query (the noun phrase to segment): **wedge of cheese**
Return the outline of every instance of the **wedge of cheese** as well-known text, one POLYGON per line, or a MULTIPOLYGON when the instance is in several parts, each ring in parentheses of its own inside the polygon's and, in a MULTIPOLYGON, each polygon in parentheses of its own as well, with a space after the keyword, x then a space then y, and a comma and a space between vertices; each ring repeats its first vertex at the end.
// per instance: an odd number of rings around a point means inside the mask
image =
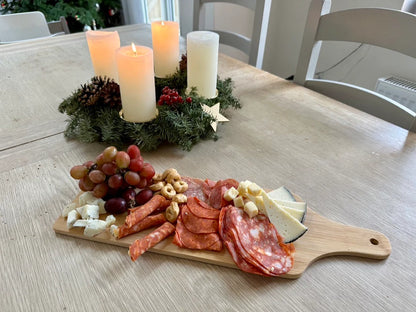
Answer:
POLYGON ((292 193, 284 186, 281 187, 270 192, 268 194, 272 199, 288 201, 292 201, 292 202, 296 201, 292 193))
POLYGON ((301 210, 293 208, 278 204, 278 206, 279 206, 283 209, 300 222, 303 223, 306 213, 306 211, 305 210, 301 210))
POLYGON ((283 208, 279 205, 273 199, 269 197, 267 193, 263 193, 263 200, 268 217, 270 221, 276 228, 278 232, 283 238, 285 243, 289 243, 294 241, 301 237, 307 231, 307 227, 283 208))

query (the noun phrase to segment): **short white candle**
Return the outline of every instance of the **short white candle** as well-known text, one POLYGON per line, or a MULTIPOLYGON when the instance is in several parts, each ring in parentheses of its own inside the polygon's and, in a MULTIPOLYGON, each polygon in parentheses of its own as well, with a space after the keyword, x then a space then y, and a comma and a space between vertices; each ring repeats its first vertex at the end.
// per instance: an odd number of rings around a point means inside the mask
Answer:
POLYGON ((187 34, 187 84, 188 88, 196 87, 198 95, 208 98, 212 98, 216 97, 217 72, 218 60, 219 35, 213 32, 205 31, 195 31, 187 34))
POLYGON ((152 34, 152 40, 154 55, 155 73, 156 77, 160 77, 163 78, 175 73, 179 64, 179 23, 168 21, 161 21, 157 22, 152 22, 151 26, 152 34))
POLYGON ((156 106, 155 84, 154 77, 153 50, 143 46, 136 46, 135 45, 118 48, 116 55, 122 106, 124 119, 131 122, 146 122, 155 118, 157 113, 156 106))
POLYGON ((120 46, 120 41, 119 36, 117 31, 110 32, 104 31, 87 31, 86 36, 89 49, 90 55, 96 76, 105 76, 113 79, 117 82, 117 72, 115 56, 116 51, 120 46))

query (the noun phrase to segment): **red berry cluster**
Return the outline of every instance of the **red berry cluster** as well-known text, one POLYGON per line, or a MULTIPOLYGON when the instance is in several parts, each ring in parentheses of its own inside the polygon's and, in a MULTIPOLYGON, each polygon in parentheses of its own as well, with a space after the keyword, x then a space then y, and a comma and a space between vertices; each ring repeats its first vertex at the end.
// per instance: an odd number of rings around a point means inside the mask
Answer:
MULTIPOLYGON (((158 104, 159 105, 163 105, 165 104, 170 106, 174 106, 178 104, 182 104, 184 101, 183 99, 178 93, 175 89, 171 89, 167 86, 165 86, 162 90, 162 94, 159 99, 158 104)), ((187 99, 186 97, 186 102, 190 103, 192 100, 189 96, 187 99)))

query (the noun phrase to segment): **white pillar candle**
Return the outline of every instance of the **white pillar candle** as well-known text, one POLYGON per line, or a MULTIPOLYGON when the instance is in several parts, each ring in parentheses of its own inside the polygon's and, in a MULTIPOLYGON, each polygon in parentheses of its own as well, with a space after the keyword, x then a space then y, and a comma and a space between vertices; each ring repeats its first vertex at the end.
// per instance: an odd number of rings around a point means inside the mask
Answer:
POLYGON ((205 31, 197 31, 188 33, 187 38, 187 84, 188 88, 196 87, 198 95, 208 98, 212 98, 216 97, 217 72, 218 60, 219 35, 213 32, 205 31))
POLYGON ((152 40, 154 55, 155 73, 156 77, 160 77, 163 78, 175 73, 179 64, 179 23, 167 21, 152 22, 151 26, 152 34, 152 40))
POLYGON ((146 122, 155 118, 157 113, 156 106, 156 101, 154 75, 153 52, 150 48, 142 46, 136 46, 135 45, 118 48, 116 55, 122 106, 124 119, 131 122, 146 122))
POLYGON ((117 70, 115 56, 116 51, 120 46, 120 41, 119 36, 117 31, 110 32, 104 31, 87 31, 86 36, 89 49, 90 55, 96 76, 106 76, 113 79, 117 82, 117 70))

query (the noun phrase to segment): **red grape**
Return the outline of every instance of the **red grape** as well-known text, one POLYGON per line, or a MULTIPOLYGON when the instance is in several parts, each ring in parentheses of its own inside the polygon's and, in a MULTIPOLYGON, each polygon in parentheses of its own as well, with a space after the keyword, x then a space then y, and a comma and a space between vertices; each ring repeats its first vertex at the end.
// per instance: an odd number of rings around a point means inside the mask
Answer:
POLYGON ((128 188, 122 193, 122 197, 126 202, 128 208, 133 208, 135 205, 135 201, 136 193, 134 189, 132 188, 128 188))
POLYGON ((98 198, 102 198, 102 197, 106 196, 109 188, 107 184, 105 183, 100 183, 95 186, 93 190, 93 195, 98 198))
POLYGON ((101 169, 107 176, 111 176, 117 173, 117 165, 115 163, 111 162, 107 163, 105 163, 103 164, 101 169))
POLYGON ((138 172, 142 170, 143 166, 144 163, 142 158, 140 157, 136 158, 134 158, 130 160, 129 168, 131 171, 138 172))
POLYGON ((123 184, 123 177, 119 174, 115 174, 109 178, 107 182, 110 188, 117 189, 119 189, 123 184))
POLYGON ((104 163, 105 162, 111 162, 116 157, 117 151, 116 147, 112 146, 108 146, 103 152, 104 163))
POLYGON ((140 172, 140 176, 147 178, 151 178, 155 175, 155 171, 153 167, 150 163, 144 163, 142 170, 140 172))
POLYGON ((138 184, 135 186, 140 189, 144 189, 148 184, 148 182, 146 178, 140 178, 140 180, 138 184))
POLYGON ((130 163, 130 157, 127 153, 123 151, 119 151, 116 156, 115 159, 117 166, 122 169, 124 168, 128 168, 128 167, 130 163))
POLYGON ((127 152, 131 159, 137 158, 141 155, 139 147, 136 145, 131 145, 127 148, 127 152))
POLYGON ((100 170, 99 170, 95 169, 97 170, 92 170, 88 175, 91 181, 97 184, 104 182, 106 178, 106 175, 100 170))
POLYGON ((137 185, 140 181, 140 175, 137 173, 133 171, 127 171, 124 175, 124 179, 128 184, 133 186, 137 185))
POLYGON ((95 186, 95 183, 92 182, 87 175, 85 176, 79 180, 79 188, 83 191, 92 191, 95 186))
POLYGON ((103 154, 102 153, 100 154, 96 157, 96 162, 97 166, 101 166, 105 163, 103 154))
POLYGON ((142 205, 148 202, 153 196, 153 192, 149 189, 145 189, 141 191, 136 195, 135 201, 136 199, 136 205, 142 205))
POLYGON ((88 161, 83 164, 86 168, 87 166, 87 169, 91 169, 95 164, 95 162, 93 161, 88 161))
POLYGON ((108 213, 113 214, 119 214, 124 213, 127 209, 126 201, 122 198, 115 197, 117 198, 112 198, 106 201, 105 205, 105 209, 108 213))
POLYGON ((76 179, 80 179, 87 175, 88 171, 88 169, 86 166, 82 165, 78 165, 73 167, 70 169, 70 174, 72 178, 76 179))

